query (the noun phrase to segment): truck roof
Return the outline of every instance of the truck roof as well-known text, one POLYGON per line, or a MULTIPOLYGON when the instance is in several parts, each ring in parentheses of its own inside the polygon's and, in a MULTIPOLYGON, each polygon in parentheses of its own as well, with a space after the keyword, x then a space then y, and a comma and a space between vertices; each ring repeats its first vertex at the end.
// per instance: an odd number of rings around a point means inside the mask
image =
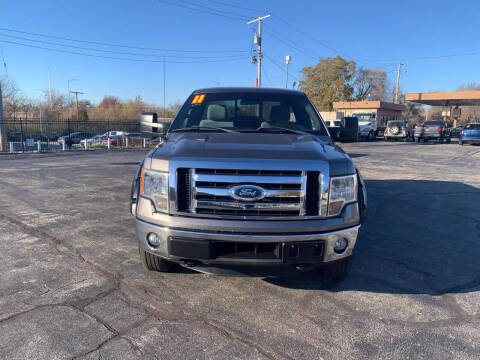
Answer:
POLYGON ((300 91, 294 90, 285 89, 277 88, 266 88, 244 87, 215 87, 211 88, 206 88, 194 90, 192 94, 207 93, 251 93, 274 94, 283 94, 296 95, 296 96, 300 95, 304 95, 304 93, 300 91))

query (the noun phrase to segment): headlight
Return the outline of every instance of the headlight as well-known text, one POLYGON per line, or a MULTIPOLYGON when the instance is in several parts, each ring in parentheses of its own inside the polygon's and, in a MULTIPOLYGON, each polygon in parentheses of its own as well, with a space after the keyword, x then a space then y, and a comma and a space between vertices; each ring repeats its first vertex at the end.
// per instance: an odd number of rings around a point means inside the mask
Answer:
POLYGON ((164 212, 168 212, 168 173, 164 172, 160 172, 142 169, 141 173, 140 190, 140 195, 150 199, 153 203, 157 211, 164 212))
POLYGON ((329 192, 328 211, 328 216, 334 216, 339 214, 343 208, 344 205, 353 202, 357 201, 357 179, 356 175, 347 175, 349 176, 336 177, 332 177, 330 180, 329 192))

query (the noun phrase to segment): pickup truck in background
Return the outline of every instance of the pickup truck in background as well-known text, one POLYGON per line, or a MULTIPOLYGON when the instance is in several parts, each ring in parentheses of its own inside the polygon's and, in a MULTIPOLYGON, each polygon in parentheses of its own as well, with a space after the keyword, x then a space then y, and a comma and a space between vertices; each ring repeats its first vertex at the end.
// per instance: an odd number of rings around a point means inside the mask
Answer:
POLYGON ((136 231, 140 257, 145 267, 152 271, 170 271, 178 265, 206 272, 243 268, 249 274, 257 274, 262 269, 302 270, 317 269, 321 275, 337 280, 343 279, 349 272, 359 228, 366 216, 367 198, 364 181, 348 155, 332 141, 319 113, 303 92, 281 89, 237 88, 214 88, 197 90, 191 94, 175 118, 166 134, 161 134, 154 116, 141 116, 142 137, 161 137, 159 145, 149 153, 138 168, 132 184, 131 197, 131 212, 136 218, 136 231))
POLYGON ((414 139, 416 143, 423 141, 435 140, 436 141, 450 143, 451 141, 450 128, 446 122, 436 120, 438 121, 427 121, 421 125, 417 125, 414 130, 414 139))

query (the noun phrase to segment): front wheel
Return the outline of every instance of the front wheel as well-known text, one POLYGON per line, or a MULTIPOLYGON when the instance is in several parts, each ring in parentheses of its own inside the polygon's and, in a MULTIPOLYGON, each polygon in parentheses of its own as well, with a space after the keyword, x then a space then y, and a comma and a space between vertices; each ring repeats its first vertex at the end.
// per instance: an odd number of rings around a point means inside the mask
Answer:
POLYGON ((340 281, 346 278, 350 271, 351 267, 353 263, 353 255, 344 258, 327 264, 323 266, 319 269, 322 275, 335 281, 340 281))
POLYGON ((139 248, 139 252, 141 261, 145 269, 150 271, 165 272, 170 272, 175 266, 175 264, 169 261, 163 259, 155 255, 145 251, 139 248))

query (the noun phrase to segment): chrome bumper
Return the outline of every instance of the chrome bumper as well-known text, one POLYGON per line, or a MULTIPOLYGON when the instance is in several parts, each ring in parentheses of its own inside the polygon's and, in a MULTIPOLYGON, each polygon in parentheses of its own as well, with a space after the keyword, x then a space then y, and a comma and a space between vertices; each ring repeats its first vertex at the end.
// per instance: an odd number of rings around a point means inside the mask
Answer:
POLYGON ((199 260, 203 263, 210 264, 245 264, 256 265, 277 263, 281 263, 281 260, 271 261, 235 258, 236 259, 215 258, 204 260, 189 257, 188 259, 176 257, 169 253, 169 238, 179 238, 198 242, 213 241, 256 243, 296 243, 318 241, 324 243, 323 256, 319 263, 331 262, 351 255, 355 245, 360 225, 349 227, 344 229, 327 232, 308 233, 268 234, 261 234, 221 232, 210 232, 175 229, 150 223, 137 219, 136 222, 136 230, 139 247, 144 250, 169 260, 179 262, 186 260, 199 260), (333 248, 335 242, 342 238, 347 239, 349 244, 346 250, 341 254, 336 254, 333 248), (151 247, 146 239, 149 232, 153 232, 160 236, 161 242, 157 248, 151 247))

